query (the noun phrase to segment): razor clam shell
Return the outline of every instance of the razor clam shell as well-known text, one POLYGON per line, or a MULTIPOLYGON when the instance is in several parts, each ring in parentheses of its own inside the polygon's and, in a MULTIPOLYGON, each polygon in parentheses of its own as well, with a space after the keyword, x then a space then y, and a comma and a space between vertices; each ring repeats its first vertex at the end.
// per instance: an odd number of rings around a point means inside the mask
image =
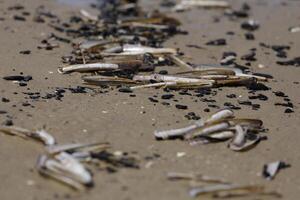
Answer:
POLYGON ((106 76, 97 75, 95 76, 83 76, 82 79, 86 84, 101 85, 114 84, 112 85, 126 84, 133 85, 131 84, 136 84, 137 82, 130 79, 116 77, 106 76))
POLYGON ((205 125, 204 126, 199 128, 199 130, 196 130, 193 132, 185 134, 184 137, 186 140, 203 136, 207 136, 213 133, 223 131, 229 128, 229 126, 230 126, 228 122, 222 122, 220 123, 205 125))
POLYGON ((63 73, 80 72, 84 72, 101 71, 107 71, 116 70, 120 68, 119 65, 115 64, 105 63, 91 63, 89 64, 80 64, 72 65, 64 67, 59 68, 58 71, 59 73, 63 73))
POLYGON ((149 81, 154 80, 160 82, 168 82, 185 83, 213 83, 214 81, 202 79, 193 78, 189 78, 173 76, 163 75, 157 74, 154 74, 150 75, 135 75, 133 78, 133 80, 138 81, 149 81))
POLYGON ((234 67, 230 66, 218 65, 199 65, 201 66, 196 66, 194 67, 195 71, 214 70, 217 72, 219 69, 221 74, 223 69, 224 71, 229 70, 235 73, 230 75, 234 76, 241 79, 239 80, 251 80, 251 78, 256 80, 263 81, 267 81, 268 79, 267 77, 255 75, 250 74, 246 74, 239 68, 234 67))
POLYGON ((37 138, 44 142, 45 145, 50 146, 55 145, 56 142, 54 137, 50 134, 44 130, 38 130, 40 131, 36 131, 37 138))
POLYGON ((244 130, 243 127, 239 126, 241 125, 236 125, 235 127, 236 131, 236 135, 235 135, 234 139, 233 139, 231 144, 234 146, 241 147, 245 144, 246 140, 246 138, 247 130, 244 130))
POLYGON ((233 118, 235 119, 229 119, 228 121, 232 127, 233 126, 239 125, 243 127, 247 127, 248 130, 259 130, 261 129, 263 125, 263 121, 262 121, 258 119, 251 119, 243 118, 237 119, 233 118))
POLYGON ((79 46, 79 47, 81 50, 94 51, 102 48, 106 45, 120 42, 120 40, 118 39, 115 39, 111 40, 90 40, 82 42, 79 46))
MULTIPOLYGON (((48 175, 52 175, 52 177, 57 177, 61 176, 79 183, 86 186, 89 186, 93 184, 92 176, 88 170, 78 161, 69 154, 65 152, 63 152, 54 156, 54 158, 44 157, 41 158, 44 160, 40 160, 38 163, 38 170, 41 172, 47 173, 48 175)), ((60 179, 63 180, 63 178, 60 179)))
POLYGON ((130 90, 133 90, 145 88, 161 87, 169 87, 177 85, 177 83, 175 82, 162 82, 158 83, 149 84, 134 86, 130 87, 130 90))
POLYGON ((114 46, 116 47, 112 47, 108 49, 106 49, 103 51, 101 52, 104 53, 122 53, 123 51, 123 47, 121 46, 114 46))
POLYGON ((208 75, 224 75, 229 76, 229 75, 233 76, 237 74, 232 70, 230 69, 225 68, 227 69, 217 68, 213 68, 211 69, 197 69, 192 71, 188 71, 176 73, 176 75, 191 75, 189 76, 193 75, 197 76, 208 75))
POLYGON ((202 120, 197 120, 199 121, 193 122, 195 123, 191 125, 183 128, 169 130, 161 131, 155 131, 154 134, 157 140, 158 139, 166 139, 176 137, 181 137, 188 133, 189 132, 194 130, 199 127, 203 126, 203 124, 204 124, 202 120))
POLYGON ((209 88, 213 87, 214 80, 213 82, 213 80, 209 80, 209 82, 202 81, 205 79, 201 79, 201 81, 193 83, 186 83, 176 82, 176 84, 174 84, 166 85, 167 88, 176 89, 194 89, 205 88, 209 88))
POLYGON ((236 194, 245 196, 246 195, 260 194, 264 192, 264 187, 260 186, 242 186, 226 184, 218 184, 216 185, 206 186, 202 187, 194 188, 189 191, 189 194, 190 196, 195 198, 201 195, 203 195, 210 194, 215 196, 222 195, 222 193, 231 193, 232 195, 236 194))
POLYGON ((230 5, 227 1, 213 0, 181 0, 181 2, 174 7, 174 10, 177 11, 181 11, 186 10, 193 7, 213 8, 229 8, 230 6, 230 5))
POLYGON ((99 143, 80 143, 70 144, 58 145, 46 147, 46 149, 49 154, 55 154, 63 152, 94 152, 104 150, 110 148, 110 144, 108 143, 101 143, 97 142, 99 143))
POLYGON ((181 67, 189 69, 194 69, 192 66, 186 63, 177 57, 177 56, 174 55, 170 55, 168 56, 171 61, 178 66, 181 67))
POLYGON ((239 125, 237 125, 236 128, 236 134, 232 141, 230 142, 229 147, 231 150, 236 151, 244 151, 248 150, 253 147, 260 142, 261 138, 261 137, 257 135, 256 134, 254 139, 253 137, 250 141, 247 137, 247 130, 245 130, 239 125))
POLYGON ((223 119, 232 118, 234 117, 234 112, 232 110, 228 109, 225 109, 218 111, 210 116, 206 121, 206 123, 211 123, 215 121, 218 121, 223 119))
POLYGON ((55 144, 55 140, 54 137, 45 131, 43 130, 34 132, 23 128, 11 126, 0 126, 0 132, 2 132, 11 135, 18 136, 24 139, 30 139, 28 138, 34 139, 41 142, 46 145, 53 145, 55 144))
POLYGON ((233 117, 234 114, 232 110, 228 109, 224 109, 224 110, 219 111, 214 114, 204 122, 202 121, 204 120, 199 120, 195 122, 193 123, 195 124, 182 128, 169 130, 161 131, 155 131, 155 133, 154 134, 157 139, 166 139, 176 137, 181 137, 190 132, 198 128, 200 128, 206 124, 208 123, 212 123, 219 120, 233 117))
POLYGON ((203 175, 199 174, 191 173, 186 173, 174 172, 170 172, 166 174, 168 175, 167 176, 168 180, 174 181, 181 180, 191 180, 195 181, 211 183, 226 183, 226 182, 217 178, 203 175))
POLYGON ((148 24, 137 22, 127 22, 129 23, 124 23, 120 25, 123 27, 130 27, 143 28, 154 29, 161 30, 165 30, 171 28, 167 25, 162 25, 152 24, 148 24))
POLYGON ((246 86, 257 82, 257 79, 255 78, 249 77, 245 77, 231 76, 233 77, 228 77, 228 79, 218 80, 216 80, 215 85, 215 86, 219 87, 224 86, 243 86, 247 85, 246 86))
POLYGON ((237 187, 238 186, 234 186, 229 184, 216 184, 218 185, 204 186, 206 187, 192 188, 189 192, 189 196, 194 197, 194 198, 202 194, 212 193, 220 191, 230 190, 237 187))
POLYGON ((188 142, 192 145, 195 145, 200 143, 202 144, 206 144, 216 142, 220 142, 225 141, 234 137, 234 132, 229 130, 225 130, 227 131, 216 132, 206 136, 201 136, 193 140, 192 140, 188 142))
POLYGON ((172 48, 156 48, 144 46, 138 45, 133 45, 125 44, 123 47, 123 52, 133 52, 145 54, 146 53, 161 53, 172 54, 176 54, 177 52, 177 50, 172 48))
POLYGON ((0 126, 0 132, 2 132, 6 134, 17 136, 18 136, 24 139, 28 139, 29 136, 30 138, 30 133, 32 132, 28 130, 23 128, 11 126, 0 126))
POLYGON ((78 161, 71 156, 70 154, 64 152, 57 154, 55 157, 55 159, 59 161, 60 165, 57 165, 58 168, 56 169, 61 170, 65 173, 70 173, 70 176, 79 182, 85 185, 89 185, 93 182, 92 177, 92 176, 88 170, 78 161))
POLYGON ((149 53, 155 55, 161 55, 176 54, 177 52, 177 50, 176 49, 168 48, 154 48, 145 46, 135 45, 124 45, 123 47, 123 51, 119 53, 116 53, 102 52, 101 55, 106 56, 134 56, 143 55, 147 53, 149 53))
POLYGON ((224 131, 216 132, 206 136, 201 136, 191 139, 188 141, 191 146, 199 145, 203 145, 212 143, 221 142, 225 141, 234 137, 235 134, 234 131, 230 130, 226 130, 224 131))
POLYGON ((49 170, 46 165, 48 158, 46 155, 42 155, 38 157, 37 164, 37 169, 40 174, 46 177, 52 178, 64 184, 69 186, 74 189, 82 191, 85 190, 85 187, 80 183, 68 177, 62 175, 58 173, 55 173, 49 170))

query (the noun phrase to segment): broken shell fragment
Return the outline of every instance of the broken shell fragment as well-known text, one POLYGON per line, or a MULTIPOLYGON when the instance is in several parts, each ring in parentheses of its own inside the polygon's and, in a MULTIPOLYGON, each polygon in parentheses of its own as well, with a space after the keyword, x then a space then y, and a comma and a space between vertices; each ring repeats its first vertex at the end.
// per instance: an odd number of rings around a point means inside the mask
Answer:
POLYGON ((269 163, 264 165, 263 169, 262 176, 268 180, 270 180, 274 179, 277 173, 282 169, 290 167, 290 165, 285 163, 285 162, 280 161, 276 161, 276 162, 269 163))

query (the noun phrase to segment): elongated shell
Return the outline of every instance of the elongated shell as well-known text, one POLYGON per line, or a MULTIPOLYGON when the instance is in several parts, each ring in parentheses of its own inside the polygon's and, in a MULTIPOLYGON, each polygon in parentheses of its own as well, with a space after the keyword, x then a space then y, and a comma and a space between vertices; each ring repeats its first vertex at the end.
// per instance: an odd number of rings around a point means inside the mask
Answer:
POLYGON ((209 117, 206 121, 206 123, 210 123, 216 121, 222 120, 223 119, 232 118, 234 116, 234 112, 232 110, 228 109, 224 109, 222 110, 221 110, 215 113, 209 117))
POLYGON ((259 194, 264 192, 264 187, 260 186, 242 186, 226 184, 218 184, 216 185, 206 186, 202 187, 194 188, 189 191, 189 195, 192 197, 197 197, 201 195, 210 194, 215 196, 219 196, 222 193, 229 193, 233 196, 236 195, 259 194))
POLYGON ((46 149, 49 154, 55 154, 63 152, 96 152, 100 150, 104 150, 110 148, 110 147, 109 143, 102 143, 96 142, 98 143, 81 143, 69 144, 50 146, 46 148, 46 149))
POLYGON ((35 131, 37 132, 33 135, 36 135, 36 138, 44 142, 47 146, 51 146, 55 144, 56 142, 54 137, 46 131, 42 129, 42 130, 35 131))
POLYGON ((85 83, 89 84, 98 85, 105 85, 109 84, 113 85, 126 84, 136 84, 136 81, 134 81, 130 79, 115 77, 105 76, 98 75, 94 76, 83 76, 82 79, 85 83))
POLYGON ((190 71, 176 73, 176 75, 193 75, 197 76, 210 75, 223 75, 227 76, 231 75, 231 76, 235 75, 235 72, 233 70, 229 69, 221 69, 215 68, 217 69, 211 68, 213 69, 202 69, 201 71, 201 69, 190 71))
POLYGON ((239 125, 238 125, 234 128, 236 128, 236 134, 232 141, 229 145, 229 148, 234 151, 244 151, 248 150, 253 147, 260 142, 261 138, 261 137, 257 135, 253 135, 253 136, 251 139, 251 141, 247 136, 247 129, 248 128, 244 129, 239 125))
POLYGON ((53 136, 48 133, 44 130, 36 131, 31 131, 23 128, 11 126, 0 126, 0 132, 6 133, 6 134, 18 136, 24 139, 33 139, 41 142, 45 144, 46 145, 50 146, 55 144, 55 140, 53 136))
POLYGON ((133 78, 133 80, 140 81, 147 81, 154 80, 160 82, 168 82, 185 83, 213 83, 214 81, 204 79, 190 78, 181 77, 173 76, 163 75, 157 74, 154 74, 150 75, 135 75, 133 78))
POLYGON ((195 130, 195 132, 193 133, 189 133, 184 135, 184 138, 187 139, 191 139, 196 137, 207 136, 213 133, 223 131, 230 127, 229 123, 225 122, 222 122, 220 123, 209 125, 204 125, 204 126, 199 128, 199 130, 195 130))
POLYGON ((261 129, 263 125, 263 121, 262 121, 258 119, 253 119, 241 118, 237 119, 236 118, 228 120, 231 126, 234 126, 239 125, 243 127, 247 127, 248 130, 252 130, 261 129))
POLYGON ((101 71, 108 71, 115 70, 119 69, 119 65, 115 64, 105 63, 92 63, 90 64, 80 64, 63 67, 58 69, 58 72, 61 73, 82 72, 101 71))
POLYGON ((170 138, 179 137, 183 136, 189 132, 197 128, 198 126, 195 124, 182 128, 169 130, 161 131, 155 131, 154 134, 157 140, 158 139, 166 139, 170 138))
MULTIPOLYGON (((177 50, 176 49, 168 48, 154 48, 145 46, 137 45, 124 45, 122 49, 122 52, 118 53, 102 52, 101 55, 106 56, 133 56, 142 55, 148 53, 155 55, 161 55, 176 54, 177 52, 177 50)), ((118 49, 117 49, 118 51, 120 50, 118 49)))

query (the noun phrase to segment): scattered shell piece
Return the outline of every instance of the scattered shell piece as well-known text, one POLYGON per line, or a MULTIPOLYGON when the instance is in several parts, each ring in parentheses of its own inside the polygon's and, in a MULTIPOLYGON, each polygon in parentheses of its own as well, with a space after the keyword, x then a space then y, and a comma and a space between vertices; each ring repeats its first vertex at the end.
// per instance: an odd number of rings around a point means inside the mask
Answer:
POLYGON ((262 174, 264 178, 268 179, 266 180, 271 180, 275 178, 276 174, 282 169, 284 169, 290 167, 290 165, 285 163, 285 162, 280 161, 276 161, 276 162, 269 163, 264 165, 262 174))
POLYGON ((54 137, 44 130, 35 131, 31 131, 23 128, 11 126, 0 126, 0 132, 11 135, 18 136, 25 139, 34 139, 39 141, 43 143, 48 146, 51 146, 55 144, 55 140, 54 137))
POLYGON ((295 27, 290 27, 289 30, 291 33, 295 33, 300 32, 300 26, 293 26, 295 27))
POLYGON ((174 8, 175 11, 182 11, 187 10, 194 7, 212 8, 229 8, 230 6, 230 5, 227 1, 215 0, 181 0, 181 2, 177 4, 174 8))
POLYGON ((41 155, 38 159, 37 164, 37 168, 40 174, 45 176, 50 177, 70 186, 75 189, 79 190, 83 190, 87 187, 93 186, 92 176, 88 170, 78 161, 69 154, 65 152, 63 152, 56 155, 52 158, 46 155, 41 155))

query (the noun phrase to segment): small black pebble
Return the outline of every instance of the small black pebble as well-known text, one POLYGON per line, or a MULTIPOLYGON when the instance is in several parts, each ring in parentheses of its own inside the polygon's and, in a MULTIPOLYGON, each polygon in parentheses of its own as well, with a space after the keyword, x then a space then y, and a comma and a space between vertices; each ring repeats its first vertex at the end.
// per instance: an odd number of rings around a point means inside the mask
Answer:
POLYGON ((6 103, 10 102, 10 100, 4 97, 2 98, 2 102, 6 103))
POLYGON ((172 94, 165 94, 160 97, 163 99, 170 99, 174 97, 174 95, 172 94))
POLYGON ((184 110, 188 109, 188 106, 184 105, 177 104, 174 106, 178 109, 182 109, 184 110))
POLYGON ((147 98, 152 102, 154 103, 158 103, 159 101, 156 99, 152 97, 147 98))
POLYGON ((162 70, 158 72, 160 73, 159 74, 163 75, 167 75, 168 73, 168 71, 166 70, 162 70))
POLYGON ((279 91, 274 92, 275 95, 279 97, 286 97, 286 96, 283 92, 279 91))
POLYGON ((169 106, 171 104, 167 102, 163 102, 160 104, 167 106, 169 106))
POLYGON ((5 120, 5 122, 3 124, 3 125, 8 126, 12 126, 13 125, 13 121, 10 119, 9 119, 5 120))
POLYGON ((252 102, 250 101, 239 101, 237 102, 241 105, 250 105, 248 106, 252 105, 252 102))
POLYGON ((255 40, 255 36, 251 33, 245 33, 245 38, 248 40, 255 40))
POLYGON ((189 112, 186 116, 185 114, 185 118, 187 118, 189 120, 197 120, 202 119, 193 112, 189 112))
POLYGON ((206 45, 219 46, 224 45, 228 44, 227 43, 225 39, 215 39, 217 40, 213 40, 206 43, 206 45))
POLYGON ((25 18, 21 16, 15 15, 14 18, 14 20, 22 21, 26 21, 26 18, 25 18))
POLYGON ((133 92, 130 88, 124 87, 121 88, 117 91, 124 93, 132 93, 133 92))
POLYGON ((21 82, 20 81, 19 86, 23 87, 27 86, 27 83, 21 82))
POLYGON ((32 52, 29 50, 25 50, 18 52, 21 54, 28 55, 32 52))
POLYGON ((238 97, 234 94, 230 94, 225 96, 228 98, 234 98, 238 97))
POLYGON ((23 102, 25 103, 22 103, 22 106, 26 107, 32 105, 27 102, 23 102))
POLYGON ((210 109, 209 108, 205 108, 204 111, 205 112, 210 112, 210 109))

